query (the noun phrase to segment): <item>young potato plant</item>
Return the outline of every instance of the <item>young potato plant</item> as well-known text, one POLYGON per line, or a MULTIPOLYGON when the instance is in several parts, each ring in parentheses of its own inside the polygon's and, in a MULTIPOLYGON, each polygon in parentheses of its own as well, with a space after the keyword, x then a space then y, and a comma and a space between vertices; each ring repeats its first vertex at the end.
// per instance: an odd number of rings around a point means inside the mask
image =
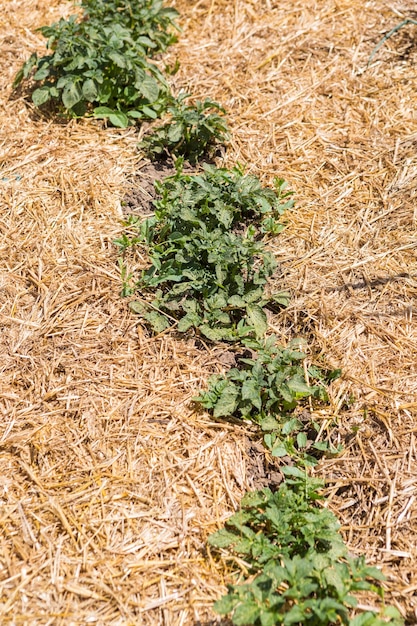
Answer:
POLYGON ((204 157, 209 158, 213 155, 217 147, 224 144, 228 141, 229 135, 227 123, 224 117, 225 110, 216 102, 208 99, 202 102, 198 101, 193 104, 188 104, 184 102, 190 97, 186 94, 181 94, 167 110, 171 117, 168 122, 154 129, 139 145, 152 160, 169 156, 177 157, 182 156, 191 163, 195 164, 204 157))
POLYGON ((297 467, 288 467, 282 469, 286 479, 275 493, 268 489, 247 493, 241 503, 241 510, 226 521, 226 526, 209 537, 209 544, 214 548, 243 557, 247 570, 244 580, 229 586, 228 594, 215 603, 214 610, 221 615, 230 615, 235 626, 293 626, 326 626, 340 624, 352 626, 400 626, 404 623, 398 611, 392 607, 384 607, 379 613, 371 611, 359 612, 353 617, 348 616, 357 606, 356 592, 373 592, 382 597, 382 590, 377 583, 385 579, 379 569, 367 566, 362 558, 351 557, 339 533, 339 524, 332 512, 317 503, 322 497, 319 490, 324 486, 320 481, 310 478, 297 467))
MULTIPOLYGON (((256 177, 244 174, 243 170, 237 167, 230 171, 205 164, 201 173, 193 175, 184 174, 181 169, 182 161, 177 160, 177 174, 155 185, 159 196, 155 203, 155 214, 140 224, 135 242, 142 241, 150 257, 151 265, 142 275, 136 286, 139 290, 155 292, 155 296, 148 306, 141 303, 132 303, 132 309, 143 315, 156 332, 160 332, 176 321, 179 333, 193 328, 212 341, 234 341, 251 333, 261 337, 267 330, 266 304, 274 299, 265 296, 264 289, 276 266, 272 253, 265 251, 264 234, 279 232, 284 227, 279 220, 286 208, 292 204, 283 182, 277 179, 275 190, 263 187, 256 177)), ((123 250, 130 245, 123 237, 118 242, 123 250)))
POLYGON ((215 375, 209 381, 209 388, 194 399, 213 414, 214 418, 236 417, 243 420, 249 420, 260 426, 264 434, 264 443, 271 451, 272 455, 277 457, 290 456, 305 464, 315 464, 315 458, 307 453, 307 448, 311 451, 317 450, 321 452, 328 449, 327 442, 314 442, 319 426, 310 420, 306 421, 293 415, 299 403, 308 398, 314 398, 320 401, 328 400, 325 384, 341 375, 339 370, 325 372, 316 367, 305 369, 302 365, 306 355, 299 350, 300 340, 293 340, 286 349, 276 344, 276 337, 272 335, 262 340, 243 338, 242 342, 252 355, 250 359, 245 355, 238 358, 238 366, 229 370, 223 375, 215 375))
POLYGON ((43 35, 48 38, 48 47, 52 50, 51 54, 41 57, 33 54, 17 75, 14 83, 15 87, 25 78, 31 77, 40 86, 33 91, 32 100, 37 107, 51 101, 57 103, 68 115, 81 116, 89 112, 98 117, 107 117, 114 126, 124 127, 129 124, 129 119, 154 119, 163 113, 171 100, 169 88, 160 70, 146 59, 145 50, 140 43, 134 40, 129 30, 117 23, 112 26, 100 24, 89 20, 79 22, 74 15, 67 20, 61 20, 54 24, 40 29, 43 35))

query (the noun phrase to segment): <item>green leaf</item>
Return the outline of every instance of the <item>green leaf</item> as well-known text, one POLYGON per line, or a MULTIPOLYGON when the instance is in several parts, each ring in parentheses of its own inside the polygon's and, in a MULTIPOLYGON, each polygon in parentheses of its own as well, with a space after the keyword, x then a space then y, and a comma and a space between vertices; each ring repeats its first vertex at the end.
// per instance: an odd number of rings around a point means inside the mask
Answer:
POLYGON ((35 105, 35 106, 39 107, 50 100, 51 96, 50 95, 50 91, 48 87, 43 87, 36 89, 32 94, 32 100, 35 105))
POLYGON ((89 102, 93 102, 97 100, 98 94, 97 88, 95 83, 93 79, 87 79, 83 84, 82 88, 82 92, 85 99, 89 102))
POLYGON ((307 437, 306 433, 302 432, 299 432, 297 435, 297 444, 300 449, 305 448, 307 444, 307 437))
POLYGON ((255 304, 248 304, 246 308, 247 314, 251 325, 254 327, 256 335, 259 338, 265 334, 268 327, 267 318, 266 314, 262 308, 255 304))
POLYGON ((213 416, 216 418, 232 416, 235 411, 237 406, 238 391, 234 384, 229 384, 222 392, 216 404, 214 409, 213 416))
POLYGON ((151 119, 157 119, 158 115, 156 112, 156 111, 145 105, 141 109, 146 116, 151 119))
POLYGON ((176 143, 180 141, 183 136, 184 130, 183 131, 183 126, 180 124, 173 124, 169 126, 168 133, 168 140, 173 143, 176 143))
POLYGON ((141 82, 139 88, 144 97, 151 103, 155 102, 158 99, 160 91, 158 85, 158 84, 154 78, 146 74, 144 78, 141 82))
POLYGON ((70 110, 73 107, 79 102, 81 101, 82 97, 82 92, 78 84, 74 82, 68 82, 65 86, 62 93, 62 101, 66 109, 70 110))
POLYGON ((294 466, 285 466, 281 468, 281 470, 286 477, 289 477, 301 479, 306 481, 308 480, 308 476, 306 472, 294 466))
POLYGON ((38 81, 39 81, 43 80, 48 77, 50 73, 50 69, 48 65, 45 64, 37 70, 33 77, 33 80, 38 81))
POLYGON ((126 68, 126 60, 124 56, 120 53, 116 51, 111 51, 108 55, 111 60, 120 68, 122 69, 126 68))
POLYGON ((95 107, 93 111, 94 117, 101 119, 104 118, 108 118, 111 114, 115 113, 115 111, 109 107, 104 106, 95 107))
POLYGON ((149 307, 145 304, 139 301, 133 301, 129 303, 129 308, 135 313, 143 316, 144 314, 149 312, 149 307))
POLYGON ((218 548, 225 548, 230 546, 236 544, 239 538, 236 534, 227 530, 223 528, 210 535, 208 538, 208 543, 212 546, 218 548))
POLYGON ((134 119, 140 119, 144 116, 142 112, 140 111, 133 110, 129 110, 127 113, 128 116, 134 119))
POLYGON ((203 324, 199 326, 199 331, 206 337, 211 341, 215 341, 232 340, 235 338, 231 330, 223 328, 213 328, 207 324, 203 324))
POLYGON ((241 392, 243 400, 248 400, 260 411, 262 407, 261 391, 258 383, 254 378, 249 378, 243 382, 241 392))
POLYGON ((233 623, 237 626, 247 626, 255 624, 260 614, 260 609, 257 603, 248 600, 239 605, 238 605, 233 614, 233 623))
POLYGON ((112 125, 116 127, 122 128, 126 128, 129 124, 129 120, 126 114, 120 111, 117 111, 112 113, 107 117, 112 125))
POLYGON ((292 434, 293 432, 302 428, 302 424, 301 423, 298 419, 294 418, 290 418, 285 421, 282 427, 282 432, 283 436, 292 434))
POLYGON ((291 391, 305 395, 311 395, 313 391, 312 387, 309 387, 303 379, 299 376, 294 376, 287 381, 287 385, 291 391))
POLYGON ((240 296, 236 295, 234 295, 229 298, 228 303, 230 306, 235 307, 242 308, 246 307, 246 303, 244 299, 240 296))
POLYGON ((281 458, 288 455, 288 451, 284 443, 279 441, 272 447, 271 453, 273 457, 276 457, 281 458))
POLYGON ((165 316, 161 314, 156 311, 152 311, 144 315, 144 318, 148 321, 152 328, 154 332, 158 334, 169 328, 170 324, 168 320, 165 316))
POLYGON ((198 327, 201 322, 201 318, 197 313, 193 312, 188 312, 178 323, 177 328, 179 332, 186 332, 189 328, 193 327, 198 327))
POLYGON ((236 603, 236 601, 232 595, 226 595, 221 598, 215 602, 213 608, 216 613, 220 615, 226 615, 231 613, 236 603))
POLYGON ((290 292, 286 291, 282 291, 273 295, 271 299, 278 304, 284 307, 288 307, 291 297, 291 296, 290 292))

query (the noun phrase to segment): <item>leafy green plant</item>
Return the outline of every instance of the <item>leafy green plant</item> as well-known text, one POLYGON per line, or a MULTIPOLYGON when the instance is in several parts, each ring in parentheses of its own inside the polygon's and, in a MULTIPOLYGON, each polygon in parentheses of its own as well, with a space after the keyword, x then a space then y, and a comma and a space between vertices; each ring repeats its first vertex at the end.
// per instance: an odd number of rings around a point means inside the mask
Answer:
POLYGON ((163 125, 154 129, 138 146, 146 151, 147 156, 153 159, 163 156, 184 156, 189 162, 194 164, 203 157, 210 157, 218 146, 223 144, 227 141, 229 136, 227 123, 222 114, 226 112, 217 102, 207 99, 202 102, 198 101, 193 104, 186 104, 187 94, 181 94, 177 99, 168 109, 171 119, 163 125))
POLYGON ((163 0, 81 0, 81 5, 86 19, 112 28, 116 23, 129 30, 133 39, 140 44, 147 56, 151 57, 166 50, 169 46, 178 41, 175 32, 180 30, 176 23, 179 13, 172 7, 163 7, 163 0))
POLYGON ((388 623, 394 626, 400 626, 403 622, 397 610, 389 606, 379 613, 368 611, 349 619, 349 612, 357 606, 357 600, 353 594, 360 591, 375 592, 382 597, 382 590, 374 583, 385 579, 379 569, 365 565, 364 558, 351 558, 339 533, 339 525, 334 515, 317 502, 323 499, 319 490, 323 486, 320 481, 310 478, 297 467, 282 468, 286 479, 275 493, 267 489, 246 494, 241 503, 241 509, 227 521, 226 526, 209 537, 209 544, 217 549, 226 550, 243 558, 247 569, 246 580, 229 586, 228 594, 215 603, 214 609, 221 615, 231 614, 235 626, 274 626, 279 624, 305 626, 326 626, 332 624, 343 624, 353 626, 381 626, 388 623))
MULTIPOLYGON (((284 226, 278 221, 286 208, 292 204, 283 180, 276 180, 276 189, 263 188, 257 177, 244 174, 242 168, 236 167, 231 171, 204 165, 202 173, 194 175, 184 174, 181 169, 182 160, 177 160, 177 174, 155 185, 160 197, 155 201, 155 215, 142 222, 133 241, 141 240, 149 253, 151 265, 142 275, 136 285, 138 289, 155 291, 155 297, 148 307, 143 302, 132 303, 132 308, 144 316, 157 332, 169 327, 173 321, 178 321, 177 328, 182 333, 194 327, 211 340, 236 340, 252 332, 261 337, 267 329, 266 314, 263 307, 275 298, 265 296, 264 288, 276 265, 272 254, 266 251, 263 237, 267 232, 278 233, 284 226)), ((129 245, 123 237, 117 242, 123 250, 129 245)))
POLYGON ((67 114, 78 117, 92 112, 96 117, 107 118, 115 126, 124 127, 134 120, 155 119, 163 114, 172 100, 169 87, 162 73, 146 56, 149 49, 150 37, 137 37, 129 28, 118 21, 101 23, 100 18, 81 19, 75 16, 38 29, 48 40, 47 46, 52 53, 41 57, 34 53, 17 74, 14 83, 15 88, 24 79, 30 78, 39 85, 33 92, 32 99, 37 107, 52 101, 67 114))
POLYGON ((271 451, 273 456, 293 456, 314 464, 313 458, 304 454, 307 448, 321 450, 329 448, 325 442, 314 442, 319 427, 311 421, 294 416, 294 410, 301 400, 312 397, 324 402, 328 399, 325 384, 339 375, 338 370, 328 373, 320 370, 316 367, 304 368, 302 363, 307 356, 299 350, 300 340, 295 339, 285 348, 276 344, 276 337, 272 335, 262 341, 251 338, 243 338, 242 343, 253 352, 251 358, 244 356, 238 357, 238 366, 229 370, 224 374, 211 377, 208 390, 201 393, 195 400, 212 413, 215 418, 234 417, 251 421, 259 425, 264 433, 264 442, 271 451))

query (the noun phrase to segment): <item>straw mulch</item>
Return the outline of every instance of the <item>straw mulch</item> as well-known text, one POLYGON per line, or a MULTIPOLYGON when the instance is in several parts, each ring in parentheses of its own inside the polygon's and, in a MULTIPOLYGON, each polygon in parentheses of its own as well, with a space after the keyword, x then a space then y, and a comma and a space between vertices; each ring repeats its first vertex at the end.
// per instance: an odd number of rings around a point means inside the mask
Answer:
MULTIPOLYGON (((11 80, 24 59, 35 49, 42 51, 44 42, 34 29, 71 12, 71 6, 57 1, 14 0, 0 6, 0 46, 3 62, 0 97, 1 134, 0 283, 0 409, 2 414, 0 438, 0 620, 2 624, 139 624, 192 625, 215 619, 210 608, 230 578, 231 567, 206 551, 206 537, 236 508, 243 493, 255 484, 244 428, 214 423, 204 414, 196 414, 190 401, 212 372, 227 362, 227 350, 184 341, 166 332, 153 340, 120 298, 120 278, 113 240, 122 232, 123 196, 140 188, 141 157, 136 153, 137 131, 106 129, 90 121, 65 123, 41 115, 22 97, 11 97, 11 80)), ((412 1, 306 0, 177 0, 184 29, 179 43, 167 56, 182 63, 175 85, 218 100, 228 109, 233 138, 223 163, 243 162, 267 184, 277 175, 285 178, 296 192, 297 205, 274 248, 282 270, 276 284, 293 292, 291 307, 271 320, 271 326, 283 341, 300 334, 308 340, 313 361, 343 368, 343 379, 333 385, 331 404, 314 414, 333 443, 345 446, 339 457, 325 459, 316 471, 328 481, 329 504, 338 515, 351 551, 382 567, 387 575, 386 600, 397 605, 411 625, 417 622, 417 490, 415 420, 417 406, 416 233, 417 118, 415 108, 417 89, 417 34, 410 25, 383 46, 370 69, 364 71, 369 55, 381 36, 415 8, 412 1)))

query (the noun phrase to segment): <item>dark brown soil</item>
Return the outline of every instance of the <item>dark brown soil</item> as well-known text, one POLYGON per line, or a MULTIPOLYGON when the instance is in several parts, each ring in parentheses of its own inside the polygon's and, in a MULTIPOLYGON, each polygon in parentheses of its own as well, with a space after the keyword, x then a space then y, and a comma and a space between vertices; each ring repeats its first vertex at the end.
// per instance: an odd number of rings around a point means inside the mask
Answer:
MULTIPOLYGON (((161 181, 166 178, 174 175, 176 171, 173 161, 168 159, 155 162, 147 162, 140 169, 132 182, 131 187, 126 194, 122 203, 123 211, 126 216, 131 214, 140 215, 148 215, 154 212, 153 202, 156 197, 155 187, 154 185, 155 181, 161 181)), ((185 163, 182 171, 186 173, 191 173, 195 170, 185 163)))

